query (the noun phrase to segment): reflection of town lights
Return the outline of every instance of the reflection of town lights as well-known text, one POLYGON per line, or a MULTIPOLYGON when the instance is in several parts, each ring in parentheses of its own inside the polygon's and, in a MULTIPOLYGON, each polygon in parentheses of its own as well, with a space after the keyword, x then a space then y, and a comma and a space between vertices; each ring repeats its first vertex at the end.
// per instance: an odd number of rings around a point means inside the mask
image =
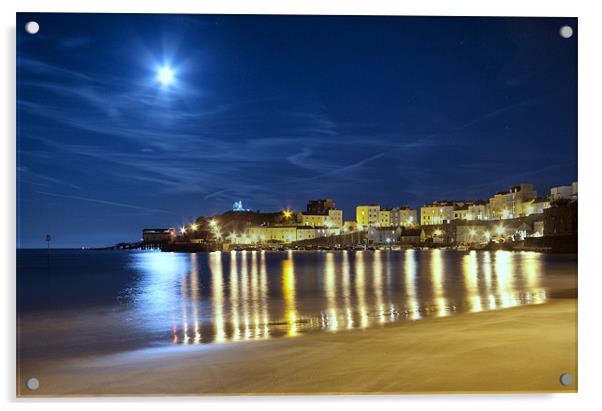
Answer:
POLYGON ((474 229, 470 229, 469 231, 469 235, 471 236, 475 236, 476 234, 476 230, 474 229))
POLYGON ((440 236, 442 233, 442 231, 438 229, 434 231, 434 235, 436 236, 440 236))
POLYGON ((487 238, 485 239, 489 239, 491 235, 492 234, 488 231, 487 230, 484 234, 484 236, 487 238))
POLYGON ((504 233, 505 231, 505 227, 504 227, 500 225, 496 227, 496 233, 500 235, 504 233))

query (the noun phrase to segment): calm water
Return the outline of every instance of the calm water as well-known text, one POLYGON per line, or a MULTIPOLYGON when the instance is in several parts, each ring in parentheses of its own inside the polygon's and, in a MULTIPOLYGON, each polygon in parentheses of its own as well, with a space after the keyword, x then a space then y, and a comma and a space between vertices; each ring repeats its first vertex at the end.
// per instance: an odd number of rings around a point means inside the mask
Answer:
POLYGON ((522 304, 541 304, 567 290, 576 289, 577 260, 575 256, 554 256, 528 252, 462 252, 447 250, 367 251, 347 252, 223 252, 194 254, 149 252, 55 250, 49 258, 44 250, 20 250, 18 256, 19 356, 46 356, 64 353, 88 353, 177 344, 195 344, 231 342, 297 335, 311 331, 331 332, 380 326, 390 323, 511 307, 522 304))

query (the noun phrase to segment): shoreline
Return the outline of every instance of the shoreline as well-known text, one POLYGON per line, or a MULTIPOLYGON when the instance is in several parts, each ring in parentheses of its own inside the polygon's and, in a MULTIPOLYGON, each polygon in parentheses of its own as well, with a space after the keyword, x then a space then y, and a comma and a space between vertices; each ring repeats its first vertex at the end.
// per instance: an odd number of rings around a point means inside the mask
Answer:
POLYGON ((330 333, 307 333, 300 336, 205 346, 152 348, 105 355, 41 361, 23 361, 18 370, 17 396, 25 398, 44 396, 193 395, 376 394, 499 392, 577 392, 577 298, 551 300, 547 303, 399 323, 385 327, 330 333), (32 375, 40 379, 40 389, 34 392, 27 390, 23 382, 32 375), (558 378, 562 372, 570 372, 575 380, 572 385, 565 387, 559 384, 558 378))

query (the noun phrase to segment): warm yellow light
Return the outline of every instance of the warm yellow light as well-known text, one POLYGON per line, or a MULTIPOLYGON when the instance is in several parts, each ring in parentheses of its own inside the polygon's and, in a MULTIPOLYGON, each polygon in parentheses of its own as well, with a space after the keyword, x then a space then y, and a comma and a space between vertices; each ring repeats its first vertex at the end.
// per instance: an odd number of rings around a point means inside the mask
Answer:
POLYGON ((475 236, 476 234, 476 230, 474 229, 470 229, 469 231, 469 235, 471 236, 475 236))
POLYGON ((527 209, 527 215, 529 215, 533 213, 534 209, 534 207, 532 206, 528 206, 527 209))
POLYGON ((211 219, 213 220, 210 220, 210 224, 212 227, 216 227, 217 225, 217 221, 215 219, 211 219))
POLYGON ((434 235, 436 236, 440 236, 442 233, 442 231, 438 229, 434 231, 434 235))
POLYGON ((508 210, 506 209, 505 208, 502 212, 502 218, 506 219, 508 218, 510 214, 508 210))
POLYGON ((488 231, 487 230, 484 234, 487 239, 489 239, 491 235, 492 234, 488 231))
POLYGON ((198 225, 194 223, 190 225, 190 227, 192 231, 196 231, 198 229, 198 225))
POLYGON ((292 212, 291 211, 287 209, 288 210, 284 210, 283 213, 284 218, 288 219, 289 218, 292 216, 292 212))

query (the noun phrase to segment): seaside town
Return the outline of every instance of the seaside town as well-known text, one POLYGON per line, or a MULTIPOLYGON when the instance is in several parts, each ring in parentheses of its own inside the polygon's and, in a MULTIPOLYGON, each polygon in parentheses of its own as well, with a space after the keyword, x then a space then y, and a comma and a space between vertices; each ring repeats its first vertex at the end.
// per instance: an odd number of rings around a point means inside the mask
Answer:
POLYGON ((449 247, 458 249, 521 250, 568 253, 577 253, 577 205, 578 183, 554 187, 544 196, 539 195, 532 184, 523 183, 498 192, 487 200, 438 200, 422 206, 419 211, 406 206, 387 208, 377 204, 357 204, 354 219, 346 219, 334 200, 329 198, 308 201, 306 211, 282 210, 271 212, 252 211, 244 208, 242 201, 235 202, 232 209, 220 215, 199 218, 187 225, 179 228, 147 228, 142 231, 142 241, 132 244, 120 243, 113 248, 159 248, 164 251, 194 252, 199 251, 262 249, 266 250, 367 249, 395 249, 419 247, 449 247))

